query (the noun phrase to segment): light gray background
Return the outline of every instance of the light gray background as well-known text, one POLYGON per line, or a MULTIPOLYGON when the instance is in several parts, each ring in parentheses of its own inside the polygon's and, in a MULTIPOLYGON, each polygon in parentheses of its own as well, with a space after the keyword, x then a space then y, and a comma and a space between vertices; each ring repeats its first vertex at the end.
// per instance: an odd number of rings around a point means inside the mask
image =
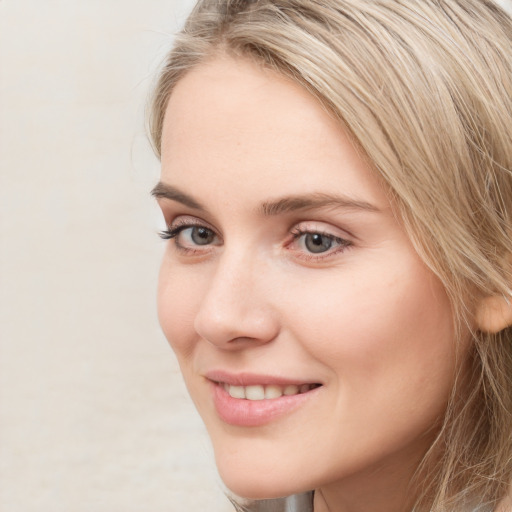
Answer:
POLYGON ((159 166, 146 141, 143 124, 145 98, 153 76, 174 33, 192 5, 192 0, 0 0, 0 512, 109 512, 230 511, 215 473, 207 437, 187 396, 174 359, 158 327, 155 309, 156 274, 163 245, 156 236, 160 218, 148 193, 158 177, 159 166))
POLYGON ((152 0, 0 0, 0 512, 110 512, 219 511, 230 510, 215 473, 208 441, 184 388, 173 355, 159 329, 155 309, 156 276, 163 244, 158 238, 159 218, 149 192, 158 177, 159 166, 147 143, 143 123, 145 99, 155 71, 176 30, 192 5, 192 1, 152 0))

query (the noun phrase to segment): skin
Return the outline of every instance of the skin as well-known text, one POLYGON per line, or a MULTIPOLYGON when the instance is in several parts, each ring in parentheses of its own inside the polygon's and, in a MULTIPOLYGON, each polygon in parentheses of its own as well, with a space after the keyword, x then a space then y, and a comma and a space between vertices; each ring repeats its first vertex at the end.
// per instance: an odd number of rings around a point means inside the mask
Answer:
POLYGON ((163 133, 161 189, 156 194, 168 226, 183 229, 167 246, 160 273, 158 299, 160 324, 178 358, 186 384, 211 436, 219 471, 228 488, 243 497, 270 498, 315 489, 315 512, 406 511, 414 496, 407 490, 412 474, 431 443, 452 387, 458 361, 463 361, 466 349, 457 354, 449 302, 441 283, 421 261, 392 209, 385 190, 342 128, 308 92, 275 73, 247 60, 218 56, 190 71, 177 85, 169 100, 163 133), (247 372, 323 384, 299 407, 263 425, 251 427, 226 424, 215 409, 207 372, 220 369, 232 373, 247 372), (327 204, 276 212, 262 211, 262 206, 290 196, 322 197, 334 195, 344 198, 344 204, 327 204), (312 254, 304 232, 317 233, 330 248, 321 254, 312 254), (188 226, 204 226, 210 235, 205 245, 196 243, 198 230, 188 226))

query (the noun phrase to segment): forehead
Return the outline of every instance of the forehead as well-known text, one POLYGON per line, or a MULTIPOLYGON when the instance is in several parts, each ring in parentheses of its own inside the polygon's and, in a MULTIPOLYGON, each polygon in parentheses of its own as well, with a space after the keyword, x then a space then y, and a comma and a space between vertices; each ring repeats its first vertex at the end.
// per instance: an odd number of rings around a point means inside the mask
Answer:
POLYGON ((183 188, 201 189, 201 183, 208 183, 210 192, 226 183, 243 185, 255 195, 259 192, 268 194, 270 184, 282 194, 298 194, 318 188, 357 194, 364 188, 368 200, 382 199, 382 191, 368 165, 342 127, 308 91, 275 72, 264 68, 248 60, 219 57, 198 66, 184 76, 176 86, 170 98, 165 117, 162 141, 162 179, 183 188))
MULTIPOLYGON (((259 139, 268 136, 268 142, 278 137, 277 144, 284 133, 292 133, 297 141, 297 148, 302 147, 307 135, 308 125, 316 130, 337 129, 337 124, 303 88, 275 72, 246 59, 235 59, 225 56, 208 61, 194 68, 179 81, 171 95, 166 113, 163 131, 164 151, 167 142, 183 134, 183 128, 193 128, 201 132, 208 132, 208 138, 204 142, 212 141, 216 144, 225 144, 230 148, 243 139, 245 144, 250 136, 259 139), (173 131, 173 127, 179 127, 179 131, 173 131), (229 135, 228 141, 222 139, 229 135)), ((269 150, 274 146, 269 143, 269 150)))

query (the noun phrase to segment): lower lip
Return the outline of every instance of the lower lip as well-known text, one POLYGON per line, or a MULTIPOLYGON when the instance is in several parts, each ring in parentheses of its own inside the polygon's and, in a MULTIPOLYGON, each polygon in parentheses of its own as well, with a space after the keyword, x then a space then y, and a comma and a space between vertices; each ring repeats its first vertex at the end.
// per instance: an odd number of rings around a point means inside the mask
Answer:
POLYGON ((264 425, 295 410, 316 395, 320 387, 311 390, 305 393, 287 396, 283 396, 273 399, 258 400, 238 399, 231 397, 227 391, 218 383, 211 382, 214 404, 220 418, 226 423, 232 425, 246 427, 254 427, 264 425))

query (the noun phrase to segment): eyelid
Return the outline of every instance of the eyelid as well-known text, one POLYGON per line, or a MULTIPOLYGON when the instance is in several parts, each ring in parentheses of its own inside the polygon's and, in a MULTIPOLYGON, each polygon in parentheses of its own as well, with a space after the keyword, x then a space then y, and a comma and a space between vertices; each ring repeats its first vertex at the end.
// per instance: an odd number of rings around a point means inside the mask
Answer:
POLYGON ((353 240, 354 237, 346 231, 323 222, 306 221, 294 225, 290 231, 292 235, 293 239, 285 245, 291 252, 303 255, 298 258, 311 262, 319 262, 333 257, 345 251, 354 245, 353 240), (295 249, 291 248, 292 244, 299 241, 302 237, 309 234, 318 234, 335 241, 337 245, 333 248, 316 254, 300 248, 295 249))
POLYGON ((160 232, 159 234, 162 239, 167 240, 173 240, 173 245, 176 250, 183 253, 187 253, 191 255, 196 254, 204 254, 213 246, 218 246, 222 242, 221 238, 216 229, 215 229, 208 223, 199 218, 187 215, 178 215, 171 221, 166 223, 168 224, 167 229, 160 232), (198 244, 198 245, 182 243, 180 242, 179 235, 183 232, 192 228, 204 228, 212 232, 217 240, 217 243, 210 243, 203 245, 198 244))
POLYGON ((311 221, 303 221, 297 222, 291 227, 290 232, 294 232, 317 233, 334 238, 338 238, 349 241, 355 240, 356 236, 346 229, 341 228, 324 221, 311 221))
POLYGON ((188 215, 175 215, 171 221, 167 223, 167 228, 170 230, 174 230, 182 228, 191 227, 204 227, 212 231, 218 236, 220 236, 217 230, 208 222, 200 218, 194 216, 188 215))

